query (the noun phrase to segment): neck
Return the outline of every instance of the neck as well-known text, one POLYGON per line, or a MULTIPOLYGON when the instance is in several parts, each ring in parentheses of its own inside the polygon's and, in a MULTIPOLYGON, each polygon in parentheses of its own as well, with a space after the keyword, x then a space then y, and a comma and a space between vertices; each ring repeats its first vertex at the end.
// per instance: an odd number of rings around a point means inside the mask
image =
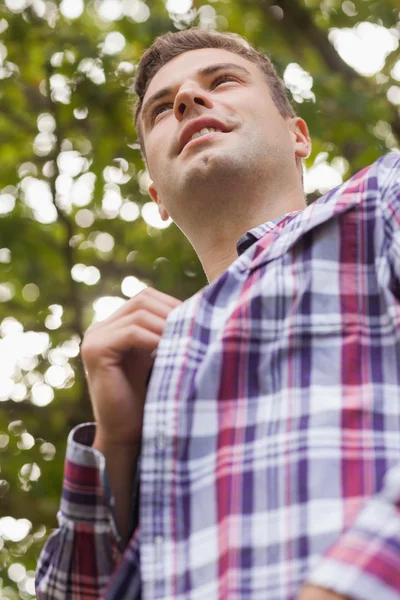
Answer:
POLYGON ((275 198, 274 202, 257 202, 252 198, 251 210, 249 210, 249 196, 232 206, 232 202, 226 203, 220 197, 217 205, 226 210, 216 215, 207 210, 201 216, 201 222, 202 226, 200 231, 197 223, 197 227, 193 227, 191 234, 185 233, 195 250, 201 262, 209 283, 211 283, 221 276, 224 271, 238 258, 237 249, 237 243, 239 238, 248 231, 261 224, 284 215, 290 212, 304 209, 306 205, 303 189, 296 189, 275 198))

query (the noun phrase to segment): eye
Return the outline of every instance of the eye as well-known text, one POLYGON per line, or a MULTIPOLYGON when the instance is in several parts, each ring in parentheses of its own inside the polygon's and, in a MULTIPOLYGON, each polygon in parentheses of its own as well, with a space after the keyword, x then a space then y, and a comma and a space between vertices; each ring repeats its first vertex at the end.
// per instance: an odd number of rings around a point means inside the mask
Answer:
POLYGON ((172 104, 170 103, 162 103, 164 104, 159 104, 159 105, 155 107, 152 113, 152 122, 154 122, 159 115, 163 114, 164 111, 167 110, 172 107, 172 104))
POLYGON ((230 75, 221 75, 214 79, 212 85, 212 89, 213 89, 222 83, 229 82, 237 82, 237 79, 234 77, 230 75))

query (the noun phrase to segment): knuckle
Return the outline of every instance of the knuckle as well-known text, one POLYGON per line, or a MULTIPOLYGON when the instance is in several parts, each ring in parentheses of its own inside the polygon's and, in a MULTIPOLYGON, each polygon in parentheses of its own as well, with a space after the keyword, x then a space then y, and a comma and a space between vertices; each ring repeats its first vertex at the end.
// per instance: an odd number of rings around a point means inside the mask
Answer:
POLYGON ((86 360, 90 358, 92 354, 92 345, 89 343, 85 341, 83 341, 83 342, 81 345, 80 351, 82 358, 83 356, 86 360))
POLYGON ((143 293, 147 290, 143 290, 137 294, 133 299, 133 304, 136 309, 144 308, 148 303, 149 295, 143 293))
POLYGON ((136 311, 141 308, 144 304, 144 302, 142 298, 138 297, 139 295, 139 294, 133 298, 132 301, 132 307, 134 311, 136 311))
POLYGON ((155 290, 151 287, 146 287, 137 294, 136 297, 137 298, 142 300, 145 301, 149 298, 154 297, 155 290))
POLYGON ((81 351, 81 355, 88 359, 94 356, 99 352, 99 348, 100 348, 99 344, 93 337, 87 338, 89 337, 84 337, 80 350, 81 351))
POLYGON ((139 337, 140 329, 140 325, 139 327, 136 323, 132 323, 129 328, 130 332, 131 337, 132 335, 133 341, 134 342, 137 340, 135 339, 139 337))
POLYGON ((135 312, 135 316, 134 314, 135 320, 134 318, 135 322, 136 323, 140 321, 143 321, 146 316, 147 316, 148 312, 145 308, 139 307, 135 312))
POLYGON ((140 293, 142 293, 147 296, 148 295, 153 295, 155 291, 153 287, 149 286, 145 287, 140 293))

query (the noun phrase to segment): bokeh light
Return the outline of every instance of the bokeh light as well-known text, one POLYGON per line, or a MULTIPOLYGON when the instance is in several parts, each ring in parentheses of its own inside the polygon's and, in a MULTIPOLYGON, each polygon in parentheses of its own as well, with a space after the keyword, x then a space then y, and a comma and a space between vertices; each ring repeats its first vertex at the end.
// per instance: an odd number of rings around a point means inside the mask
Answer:
POLYGON ((60 9, 64 16, 70 19, 75 19, 81 16, 84 9, 84 4, 83 0, 62 0, 60 5, 60 9))
POLYGON ((398 35, 382 26, 372 23, 360 22, 353 29, 345 28, 341 29, 333 28, 328 36, 333 43, 339 54, 346 62, 356 70, 363 75, 368 76, 374 75, 382 69, 385 63, 385 59, 388 54, 398 48, 399 44, 398 35))
POLYGON ((93 306, 95 314, 93 322, 103 321, 105 319, 113 313, 127 301, 119 297, 112 297, 106 296, 101 298, 100 298, 94 302, 93 306))
POLYGON ((99 16, 104 20, 111 22, 120 19, 123 15, 123 10, 122 3, 118 0, 98 0, 96 4, 99 16))
POLYGON ((123 279, 121 286, 121 290, 124 295, 130 298, 134 296, 147 287, 147 285, 134 276, 128 276, 123 279))
POLYGON ((78 282, 83 283, 87 285, 95 285, 100 280, 101 276, 100 272, 97 267, 91 266, 87 266, 83 264, 75 264, 71 271, 72 280, 73 279, 78 282))
POLYGON ((54 393, 53 389, 49 385, 42 383, 35 383, 32 387, 31 393, 32 399, 32 404, 37 406, 42 407, 46 406, 52 402, 54 398, 54 393))
POLYGON ((10 516, 6 516, 0 519, 0 536, 7 540, 18 542, 24 539, 28 534, 32 528, 32 524, 29 520, 25 519, 15 519, 10 516))
POLYGON ((16 200, 11 194, 0 194, 0 214, 5 214, 9 213, 14 209, 16 200))
POLYGON ((303 70, 301 66, 296 63, 290 63, 286 68, 284 72, 283 77, 286 86, 291 92, 295 101, 301 103, 305 100, 313 100, 315 103, 315 94, 311 91, 313 86, 313 78, 309 73, 303 70))
POLYGON ((188 12, 191 8, 192 6, 192 0, 167 0, 166 5, 167 10, 171 13, 176 14, 184 14, 188 12))
POLYGON ((165 221, 162 220, 160 215, 158 209, 157 205, 153 202, 148 202, 143 205, 141 212, 143 218, 147 224, 155 228, 160 229, 164 229, 168 227, 172 222, 172 218, 165 221))
POLYGON ((20 563, 12 563, 8 568, 8 575, 11 580, 15 582, 20 582, 25 578, 26 574, 26 568, 20 563))
POLYGON ((114 31, 116 32, 110 32, 106 37, 104 43, 102 47, 102 53, 111 55, 118 53, 122 51, 126 45, 126 41, 124 36, 120 32, 114 31))
POLYGON ((137 219, 140 215, 140 208, 136 202, 126 201, 121 207, 119 213, 120 217, 127 222, 131 222, 137 219))
POLYGON ((304 187, 306 194, 309 194, 317 191, 322 194, 343 183, 343 173, 345 172, 346 166, 343 160, 329 164, 328 159, 329 155, 325 152, 318 154, 312 167, 304 170, 304 187))

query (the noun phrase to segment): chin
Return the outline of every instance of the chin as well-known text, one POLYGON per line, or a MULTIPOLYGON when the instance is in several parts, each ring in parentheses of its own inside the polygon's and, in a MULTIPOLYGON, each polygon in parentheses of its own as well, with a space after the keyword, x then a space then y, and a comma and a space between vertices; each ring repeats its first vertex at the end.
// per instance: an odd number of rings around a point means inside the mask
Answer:
MULTIPOLYGON (((193 204, 197 198, 203 208, 211 202, 212 203, 223 195, 234 193, 241 185, 241 177, 244 173, 243 169, 238 168, 238 164, 226 157, 212 153, 204 153, 200 160, 193 161, 189 168, 185 169, 185 172, 180 174, 180 188, 182 191, 182 197, 189 199, 193 204)), ((246 186, 247 184, 247 176, 245 175, 246 186)))
POLYGON ((215 149, 209 149, 201 151, 197 156, 191 157, 190 163, 187 164, 184 169, 186 178, 191 178, 195 177, 202 178, 208 178, 213 175, 222 176, 227 172, 233 173, 237 171, 238 165, 231 155, 227 154, 226 149, 222 152, 215 149))

